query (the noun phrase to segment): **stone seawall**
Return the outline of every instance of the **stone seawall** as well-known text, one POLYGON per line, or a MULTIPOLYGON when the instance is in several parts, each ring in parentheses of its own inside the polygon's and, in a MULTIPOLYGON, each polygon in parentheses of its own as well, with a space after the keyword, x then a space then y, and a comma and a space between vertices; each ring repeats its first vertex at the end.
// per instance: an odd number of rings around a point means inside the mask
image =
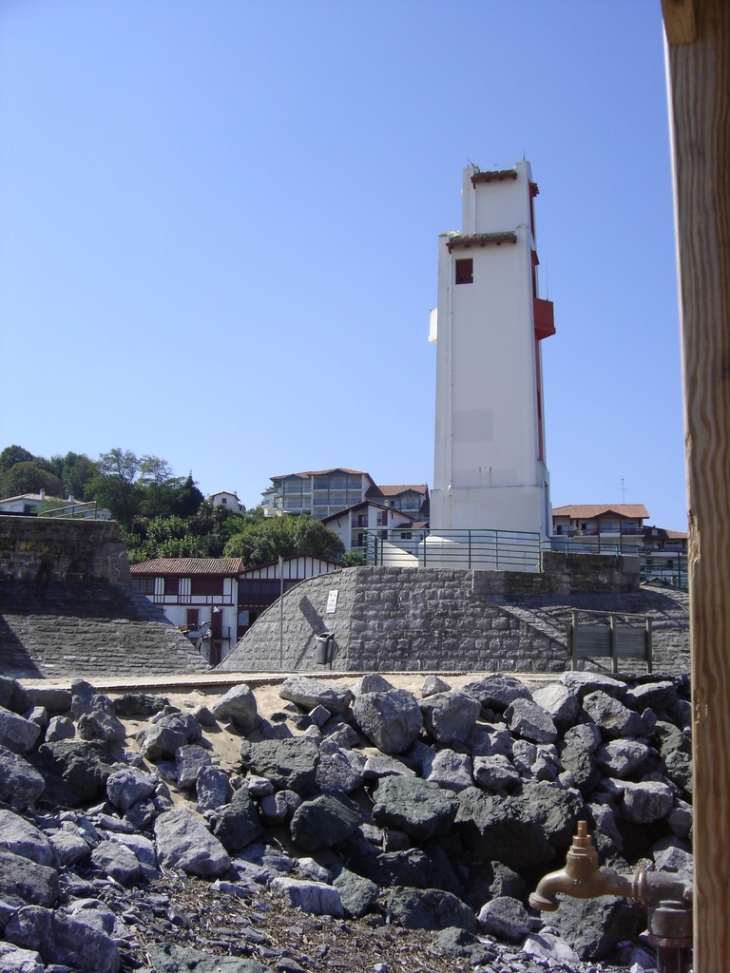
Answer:
POLYGON ((4 516, 0 516, 0 580, 44 582, 53 581, 84 582, 106 582, 114 584, 131 585, 131 578, 125 544, 122 540, 118 523, 114 521, 4 516))
POLYGON ((282 613, 277 603, 265 612, 219 668, 243 671, 336 669, 357 671, 518 669, 522 671, 563 671, 569 663, 568 647, 538 631, 505 608, 484 599, 475 590, 475 576, 484 573, 452 569, 408 569, 384 567, 349 568, 301 583, 285 595, 282 613), (334 635, 327 664, 317 664, 317 636, 327 631, 334 635), (336 608, 328 613, 332 600, 336 591, 336 608))

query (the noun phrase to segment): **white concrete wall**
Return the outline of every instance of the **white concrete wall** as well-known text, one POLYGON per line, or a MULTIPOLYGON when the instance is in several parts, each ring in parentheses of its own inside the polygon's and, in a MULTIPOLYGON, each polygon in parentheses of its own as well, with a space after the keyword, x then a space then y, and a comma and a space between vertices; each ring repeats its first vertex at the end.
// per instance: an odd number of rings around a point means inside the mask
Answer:
POLYGON ((517 164, 517 178, 471 185, 472 168, 465 170, 463 196, 464 233, 516 232, 517 242, 448 250, 448 233, 439 238, 437 389, 434 487, 431 496, 431 527, 436 529, 465 527, 550 532, 549 503, 545 490, 548 473, 539 455, 533 305, 530 212, 530 166, 525 162, 517 164), (454 285, 454 261, 472 258, 474 283, 454 285))

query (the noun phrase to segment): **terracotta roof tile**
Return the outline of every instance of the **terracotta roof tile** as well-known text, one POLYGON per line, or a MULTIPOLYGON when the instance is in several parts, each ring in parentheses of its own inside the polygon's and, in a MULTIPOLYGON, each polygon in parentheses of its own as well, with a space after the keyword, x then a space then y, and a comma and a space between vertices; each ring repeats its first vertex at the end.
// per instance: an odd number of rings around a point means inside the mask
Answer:
POLYGON ((553 507, 552 513, 554 517, 559 516, 575 519, 593 519, 600 516, 611 514, 630 519, 645 519, 649 517, 649 513, 643 504, 586 504, 582 505, 568 505, 560 507, 553 507))
POLYGON ((423 495, 429 490, 427 484, 402 484, 398 485, 379 485, 367 493, 378 494, 384 496, 396 496, 407 491, 413 491, 423 495))
POLYGON ((218 575, 235 576, 240 574, 244 569, 243 561, 239 558, 160 558, 130 565, 131 575, 181 576, 204 575, 218 575))

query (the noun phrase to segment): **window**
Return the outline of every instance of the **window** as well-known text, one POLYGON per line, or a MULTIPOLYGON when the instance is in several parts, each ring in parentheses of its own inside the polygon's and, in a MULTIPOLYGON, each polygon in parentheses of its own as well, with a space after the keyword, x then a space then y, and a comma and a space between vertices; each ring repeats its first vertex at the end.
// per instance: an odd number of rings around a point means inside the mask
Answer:
POLYGON ((221 503, 225 505, 226 503, 227 505, 227 499, 226 497, 222 497, 221 499, 221 503))
POLYGON ((175 577, 165 577, 164 582, 164 591, 165 595, 177 595, 179 591, 179 578, 175 577))
POLYGON ((455 284, 468 284, 473 283, 473 258, 466 258, 455 260, 455 284))
POLYGON ((187 609, 186 614, 186 624, 189 629, 198 629, 199 623, 199 609, 187 609))
POLYGON ((412 539, 412 532, 410 531, 404 531, 400 533, 400 538, 405 540, 409 540, 412 539))
POLYGON ((137 590, 146 595, 154 595, 155 587, 155 583, 154 578, 148 577, 135 577, 133 580, 133 585, 137 590))
POLYGON ((223 578, 201 576, 191 578, 191 595, 196 596, 223 596, 223 578))

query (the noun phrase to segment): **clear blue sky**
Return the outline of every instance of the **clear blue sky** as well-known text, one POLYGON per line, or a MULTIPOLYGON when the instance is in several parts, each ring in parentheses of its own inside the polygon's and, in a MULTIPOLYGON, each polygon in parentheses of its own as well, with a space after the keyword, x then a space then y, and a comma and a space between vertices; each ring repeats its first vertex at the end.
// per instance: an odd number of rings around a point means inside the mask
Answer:
POLYGON ((643 502, 661 527, 686 528, 679 342, 669 146, 660 1, 428 0, 265 0, 0 0, 0 447, 16 443, 42 456, 72 450, 94 456, 115 446, 165 457, 179 476, 191 471, 204 491, 235 490, 247 505, 256 505, 272 474, 336 466, 365 469, 380 483, 432 482, 436 349, 427 343, 428 311, 436 301, 437 234, 460 227, 460 172, 470 159, 483 168, 511 165, 526 154, 540 188, 536 211, 543 293, 555 302, 556 336, 543 343, 548 458, 554 503, 643 502))

